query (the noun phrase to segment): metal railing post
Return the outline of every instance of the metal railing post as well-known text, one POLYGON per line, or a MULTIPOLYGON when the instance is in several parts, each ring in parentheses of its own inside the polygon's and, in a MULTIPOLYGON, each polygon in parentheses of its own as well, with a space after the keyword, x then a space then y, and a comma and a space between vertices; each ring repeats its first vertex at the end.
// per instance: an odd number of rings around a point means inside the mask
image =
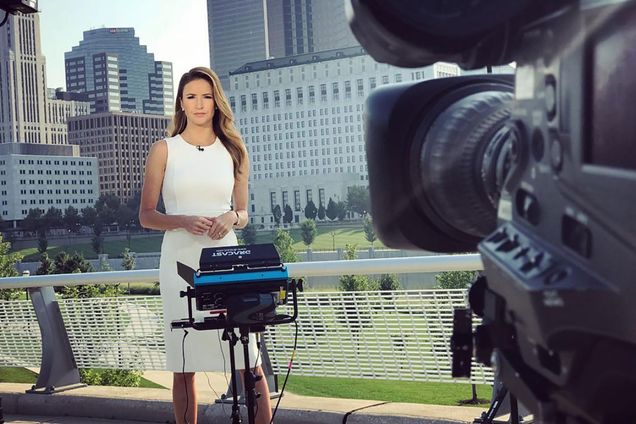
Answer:
POLYGON ((79 372, 70 344, 67 333, 53 287, 49 286, 32 289, 28 289, 41 332, 42 348, 42 356, 40 372, 36 384, 26 393, 48 394, 85 386, 81 384, 79 372))

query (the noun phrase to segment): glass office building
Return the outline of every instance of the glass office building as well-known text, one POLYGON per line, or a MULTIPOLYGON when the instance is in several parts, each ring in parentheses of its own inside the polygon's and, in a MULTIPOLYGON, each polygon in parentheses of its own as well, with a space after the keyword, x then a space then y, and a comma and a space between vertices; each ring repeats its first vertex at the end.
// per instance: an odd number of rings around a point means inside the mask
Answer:
POLYGON ((171 62, 155 61, 154 54, 148 52, 147 47, 141 44, 133 28, 101 28, 84 32, 83 40, 70 51, 65 53, 65 66, 67 91, 88 93, 92 113, 109 112, 120 112, 141 113, 157 115, 171 115, 173 111, 173 90, 172 67, 171 62))

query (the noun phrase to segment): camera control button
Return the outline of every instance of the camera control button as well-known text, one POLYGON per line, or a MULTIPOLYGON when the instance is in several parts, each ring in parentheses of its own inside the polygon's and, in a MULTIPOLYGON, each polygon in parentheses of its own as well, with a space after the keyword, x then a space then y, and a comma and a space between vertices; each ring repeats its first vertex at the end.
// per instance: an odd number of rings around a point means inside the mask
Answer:
POLYGON ((563 162, 563 149, 560 140, 557 138, 553 138, 550 148, 550 156, 552 168, 557 172, 561 170, 563 162))

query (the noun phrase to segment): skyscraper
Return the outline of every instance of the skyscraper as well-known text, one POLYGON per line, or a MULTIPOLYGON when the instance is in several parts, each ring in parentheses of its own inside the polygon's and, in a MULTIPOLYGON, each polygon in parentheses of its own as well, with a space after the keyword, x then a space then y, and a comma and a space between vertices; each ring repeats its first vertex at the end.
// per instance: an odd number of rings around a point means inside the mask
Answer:
POLYGON ((340 0, 208 0, 208 18, 211 66, 220 76, 224 86, 228 88, 229 72, 236 70, 244 63, 359 45, 349 30, 344 11, 344 2, 340 0))
POLYGON ((168 62, 159 62, 154 60, 154 55, 148 52, 146 46, 140 44, 139 40, 135 35, 134 28, 101 28, 84 32, 84 37, 77 46, 73 46, 71 51, 65 53, 66 81, 67 91, 88 93, 92 113, 108 112, 128 112, 161 115, 169 115, 173 113, 173 97, 172 64, 168 62))
POLYGON ((9 15, 7 23, 1 28, 0 35, 0 143, 16 142, 27 143, 46 143, 46 90, 45 59, 41 52, 39 18, 38 14, 25 14, 9 15))

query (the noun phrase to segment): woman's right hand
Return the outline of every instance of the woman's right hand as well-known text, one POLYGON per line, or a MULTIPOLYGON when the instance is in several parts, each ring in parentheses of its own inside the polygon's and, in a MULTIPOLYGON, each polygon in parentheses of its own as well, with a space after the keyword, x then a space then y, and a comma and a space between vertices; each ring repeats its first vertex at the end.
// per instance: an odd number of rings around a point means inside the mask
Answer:
POLYGON ((183 216, 182 221, 182 226, 185 230, 194 235, 202 235, 207 233, 209 229, 214 223, 213 219, 208 218, 200 216, 183 216))

